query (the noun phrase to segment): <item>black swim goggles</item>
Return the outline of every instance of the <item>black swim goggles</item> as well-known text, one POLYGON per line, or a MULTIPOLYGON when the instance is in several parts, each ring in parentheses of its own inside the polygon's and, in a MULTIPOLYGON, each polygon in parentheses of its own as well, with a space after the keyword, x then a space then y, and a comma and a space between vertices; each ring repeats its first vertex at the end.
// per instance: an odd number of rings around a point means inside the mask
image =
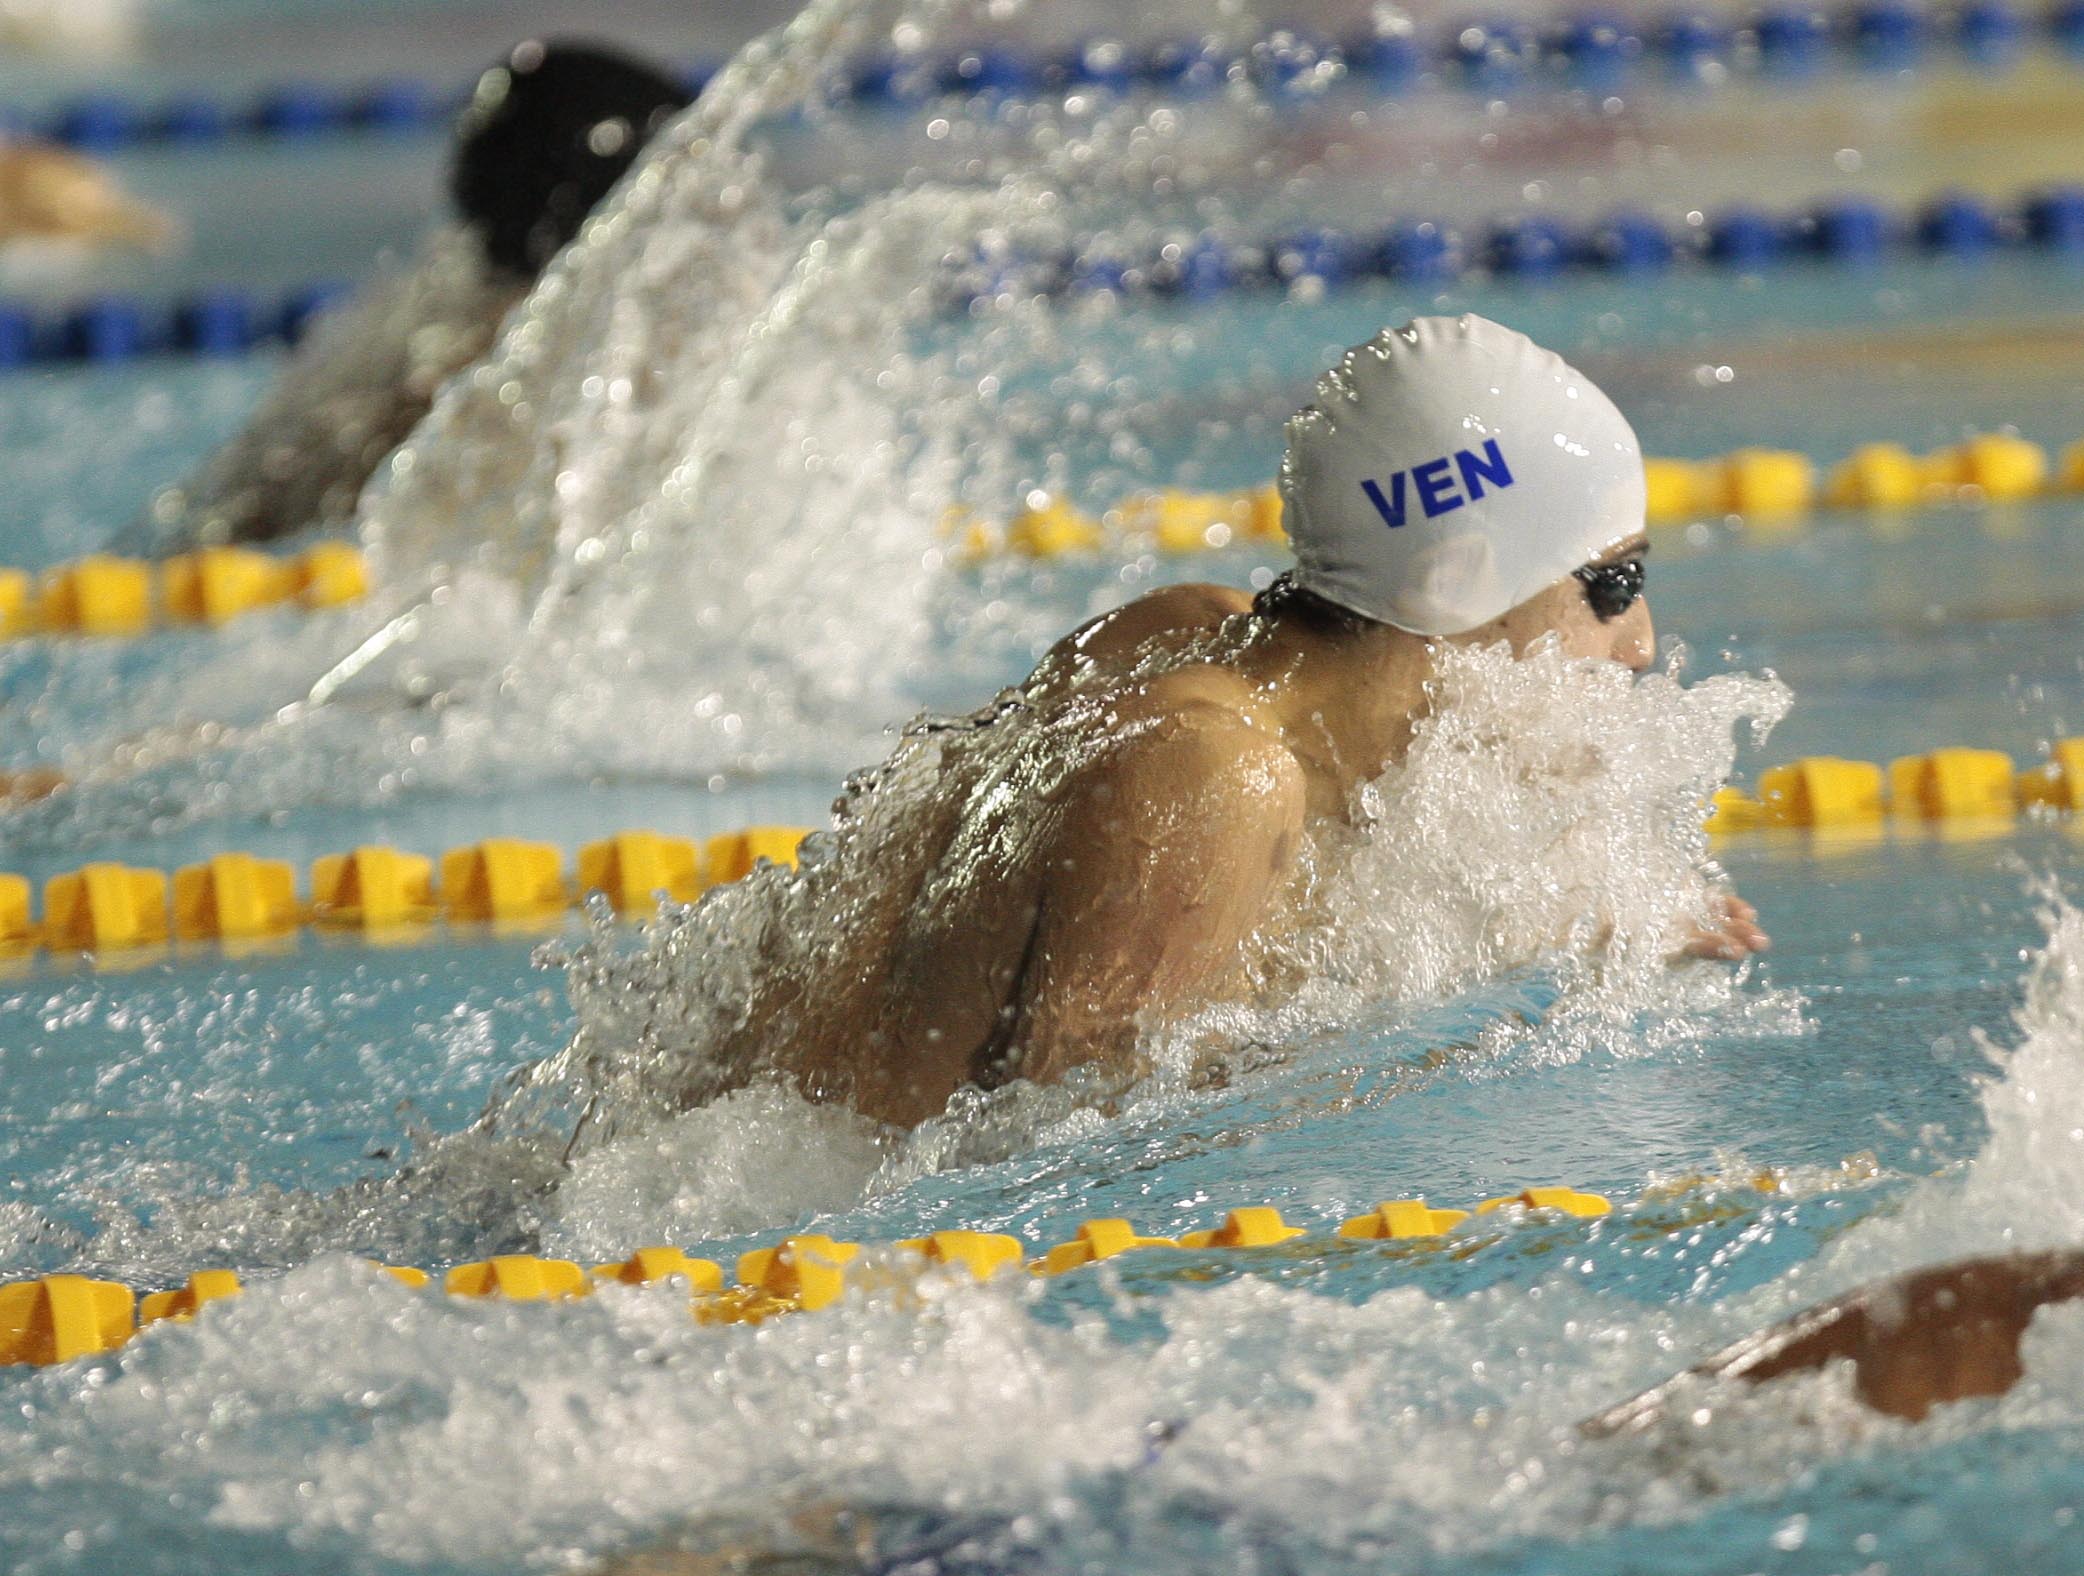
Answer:
POLYGON ((1643 594, 1646 576, 1644 558, 1640 554, 1609 563, 1583 566, 1572 573, 1584 588, 1588 604, 1601 622, 1608 622, 1625 614, 1643 594))

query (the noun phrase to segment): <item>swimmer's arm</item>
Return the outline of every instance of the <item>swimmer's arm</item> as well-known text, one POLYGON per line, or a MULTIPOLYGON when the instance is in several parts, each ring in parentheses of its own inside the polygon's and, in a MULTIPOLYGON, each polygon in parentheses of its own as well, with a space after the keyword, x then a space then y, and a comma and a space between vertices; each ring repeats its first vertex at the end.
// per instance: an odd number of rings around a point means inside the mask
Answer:
POLYGON ((161 250, 177 236, 177 228, 167 217, 124 191, 103 167, 62 149, 33 144, 0 149, 0 238, 51 237, 126 245, 148 250, 161 250))
POLYGON ((1215 629, 1226 619, 1250 609, 1251 597, 1228 586, 1191 582, 1162 587, 1086 622, 1056 643, 1046 660, 1082 655, 1103 660, 1126 658, 1154 636, 1196 629, 1215 629))
POLYGON ((1140 1013, 1168 1013, 1196 1005, 1237 961, 1240 944, 1258 927, 1301 842, 1305 797, 1303 773, 1287 749, 1239 720, 1174 719, 1127 745, 1076 783, 1049 857, 1026 963, 1005 1010, 1011 1018, 1004 1072, 1047 1082, 1086 1062, 1130 1069, 1140 1013))
POLYGON ((1755 1384, 1845 1361, 1853 1364, 1853 1392, 1866 1405, 1889 1416, 1919 1421, 1938 1403, 2006 1393, 2023 1375, 2019 1341, 2040 1308, 2084 1297, 2084 1252, 2073 1249, 1960 1261, 1870 1284, 1749 1336, 1685 1374, 1579 1425, 1593 1436, 1633 1432, 1656 1425, 1673 1412, 1681 1387, 1691 1381, 1736 1379, 1755 1384))

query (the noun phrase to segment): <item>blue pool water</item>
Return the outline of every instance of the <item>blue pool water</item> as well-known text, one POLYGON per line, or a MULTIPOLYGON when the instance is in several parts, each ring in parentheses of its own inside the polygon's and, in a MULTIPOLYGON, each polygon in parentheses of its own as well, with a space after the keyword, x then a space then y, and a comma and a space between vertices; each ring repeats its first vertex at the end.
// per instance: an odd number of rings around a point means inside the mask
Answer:
MULTIPOLYGON (((583 918, 528 935, 440 929, 380 947, 312 933, 257 951, 185 945, 123 960, 0 959, 0 1276, 78 1269, 153 1286, 220 1264, 247 1275, 245 1295, 85 1364, 0 1374, 0 1551, 19 1572, 581 1570, 661 1542, 820 1569, 1711 1572, 2074 1569, 2084 1325, 2058 1312, 2036 1324, 2020 1389, 1907 1427, 1860 1414, 1835 1377, 1715 1399, 1711 1421, 1595 1444, 1571 1425, 1757 1326, 1868 1277, 1968 1252, 2074 1242, 2084 1227, 2084 937, 2056 894, 2079 892, 2084 841, 2066 824, 1731 840, 1712 849, 1776 938, 1758 963, 1633 973, 1547 957, 1416 999, 1360 992, 1331 1012, 1252 1022, 1224 1087, 1162 1079, 1097 1109, 1045 1094, 983 1104, 903 1140, 764 1088, 559 1158, 576 1110, 467 1135, 513 1069, 559 1052, 582 1023, 559 958, 589 944, 583 918), (598 1261, 659 1240, 722 1259, 798 1227, 875 1245, 945 1226, 1012 1232, 1037 1250, 1106 1215, 1170 1235, 1267 1202, 1312 1234, 1253 1256, 1146 1254, 1046 1283, 927 1284, 752 1329, 697 1326, 669 1290, 626 1290, 551 1309, 416 1296, 354 1260, 442 1265, 513 1249, 598 1261), (1614 1199, 1601 1221, 1491 1215, 1432 1245, 1338 1241, 1336 1222, 1391 1197, 1452 1206, 1559 1181, 1614 1199)), ((169 868, 228 847, 297 860, 377 840, 429 851, 495 834, 577 844, 624 824, 698 836, 759 821, 810 823, 912 709, 982 704, 1077 618, 1186 572, 1249 586, 1280 566, 1271 551, 944 570, 927 534, 869 566, 841 621, 919 593, 916 639, 856 646, 869 701, 835 700, 787 660, 740 663, 687 627, 577 623, 577 635, 638 650, 625 700, 519 681, 509 705, 416 706, 380 689, 283 720, 371 615, 260 615, 219 634, 0 647, 0 765, 93 765, 154 728, 190 743, 0 822, 0 864, 38 879, 95 857, 169 868), (706 728, 711 691, 742 708, 736 730, 706 728)), ((1280 423, 1331 351, 1417 309, 1483 310, 1568 351, 1614 392, 1654 452, 1706 456, 1749 441, 1836 455, 1870 438, 1927 446, 2006 425, 2052 445, 2084 434, 2074 271, 2017 257, 1978 265, 1521 283, 1069 308, 1008 367, 1008 463, 1101 505, 1137 486, 1256 484, 1278 461, 1280 423)), ((1763 745, 1739 729, 1738 775, 1810 752, 1879 759, 1950 743, 2003 748, 2025 761, 2084 726, 2084 498, 1660 534, 1650 584, 1664 644, 1690 681, 1771 670, 1794 704, 1763 745)), ((0 414, 10 562, 36 568, 91 548, 236 426, 277 367, 264 358, 39 373, 10 380, 0 414)), ((426 149, 405 154, 393 192, 358 151, 237 153, 156 193, 215 215, 243 188, 323 211, 253 253, 253 283, 368 269, 379 246, 408 247, 428 208, 426 149)), ((461 590, 445 660, 459 671, 511 626, 461 590)), ((778 542, 740 522, 742 582, 700 592, 727 614, 778 542)), ((921 337, 953 357, 991 333, 938 324, 921 337)), ((619 954, 644 945, 629 925, 590 943, 619 954)))

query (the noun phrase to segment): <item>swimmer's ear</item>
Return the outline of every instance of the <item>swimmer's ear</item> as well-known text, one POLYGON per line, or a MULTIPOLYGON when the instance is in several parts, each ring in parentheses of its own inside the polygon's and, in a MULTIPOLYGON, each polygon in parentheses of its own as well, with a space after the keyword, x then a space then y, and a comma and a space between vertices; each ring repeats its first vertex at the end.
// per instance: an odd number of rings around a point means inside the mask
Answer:
POLYGON ((491 264, 524 280, 533 279, 577 232, 593 209, 636 160, 647 140, 692 101, 680 82, 642 62, 602 45, 570 40, 531 40, 516 47, 504 62, 486 72, 459 122, 449 185, 461 218, 478 237, 491 264))

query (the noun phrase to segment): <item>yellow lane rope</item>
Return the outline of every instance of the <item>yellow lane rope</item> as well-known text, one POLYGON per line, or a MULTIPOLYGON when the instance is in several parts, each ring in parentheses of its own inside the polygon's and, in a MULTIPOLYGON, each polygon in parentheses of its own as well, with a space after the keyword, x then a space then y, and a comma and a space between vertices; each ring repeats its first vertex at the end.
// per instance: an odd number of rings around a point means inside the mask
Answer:
POLYGON ((31 911, 31 883, 20 875, 0 874, 0 956, 44 948, 54 953, 122 953, 168 941, 252 941, 281 937, 308 925, 383 939, 409 939, 437 919, 452 923, 527 926, 552 922, 589 894, 600 892, 618 913, 649 912, 659 896, 690 903, 711 887, 738 880, 763 860, 793 865, 804 829, 764 826, 715 835, 702 844, 645 830, 625 830, 583 847, 570 871, 555 844, 499 837, 450 850, 434 858, 373 844, 314 860, 302 898, 289 862, 227 852, 172 872, 100 862, 46 880, 40 917, 31 911))
POLYGON ((158 563, 96 554, 56 566, 34 576, 19 569, 0 569, 0 639, 50 635, 133 637, 167 625, 219 626, 254 611, 290 604, 312 611, 358 601, 369 589, 362 552, 350 543, 327 541, 287 559, 242 548, 207 548, 158 563))
POLYGON ((1882 763, 1834 757, 1807 757, 1762 771, 1755 795, 1740 788, 1724 788, 1714 798, 1708 823, 1711 831, 1726 833, 1776 828, 1878 829, 1887 821, 1901 824, 1940 823, 1974 832, 1999 832, 2013 824, 2022 812, 2048 817, 2069 817, 2084 809, 2084 737, 2056 741, 2045 761, 2021 772, 2005 751, 1948 747, 1882 763))
MULTIPOLYGON (((1897 512, 1944 504, 2017 501, 2084 492, 2084 439, 2053 456, 2037 443, 2006 433, 1989 433, 1921 455, 1890 442, 1866 444, 1827 471, 1800 452, 1751 447, 1699 462, 1656 457, 1645 460, 1649 523, 1657 528, 1719 518, 1769 526, 1826 509, 1897 512)), ((45 636, 133 637, 173 625, 218 627, 253 612, 292 605, 315 611, 356 602, 370 589, 366 560, 354 544, 328 541, 287 559, 243 548, 207 548, 158 563, 96 554, 34 573, 0 567, 0 639, 45 636)), ((1124 549, 1184 555, 1252 543, 1284 545, 1279 494, 1272 485, 1234 491, 1148 490, 1094 514, 1044 492, 1033 492, 1011 519, 999 523, 956 509, 944 525, 954 559, 969 565, 996 558, 1050 559, 1124 549)))
MULTIPOLYGON (((32 906, 33 886, 23 875, 0 873, 0 959, 33 951, 120 956, 168 942, 257 942, 312 927, 384 940, 414 939, 435 921, 514 928, 552 923, 590 893, 602 893, 616 913, 648 913, 659 894, 681 903, 748 873, 760 860, 793 865, 805 829, 761 825, 715 836, 703 843, 632 828, 584 846, 572 862, 552 843, 498 837, 451 849, 438 858, 375 844, 315 859, 301 897, 291 864, 233 850, 169 872, 105 862, 54 875, 44 883, 40 915, 32 906)), ((2005 751, 1950 747, 1882 762, 1811 756, 1764 770, 1755 790, 1722 788, 1707 808, 1707 828, 1719 836, 1783 828, 1852 831, 1935 824, 1973 835, 1999 834, 2028 819, 2069 818, 2084 810, 2084 737, 2057 741, 2044 761, 2022 771, 2005 751)))
MULTIPOLYGON (((117 953, 168 941, 260 941, 310 926, 386 939, 412 936, 432 922, 529 926, 553 921, 591 893, 602 893, 617 913, 649 912, 659 895, 690 903, 711 887, 739 879, 762 860, 793 865, 805 829, 762 825, 711 837, 704 844, 634 828, 585 845, 570 863, 555 844, 498 837, 448 850, 438 859, 378 844, 315 859, 300 897, 291 864, 233 850, 168 872, 105 861, 55 875, 45 881, 40 915, 32 908, 32 883, 21 875, 0 873, 0 957, 43 948, 55 954, 117 953)), ((1707 826, 1717 836, 1778 828, 1849 829, 1940 823, 1980 833, 2008 830, 2021 818, 2066 818, 2084 811, 2084 737, 2056 741, 2045 761, 2024 770, 1999 750, 1949 747, 1881 762, 1811 756, 1764 770, 1754 791, 1727 786, 1707 806, 1707 826)))
MULTIPOLYGON (((2014 502, 2084 492, 2084 439, 2053 456, 2039 444, 2007 433, 1988 433, 1920 455, 1893 443, 1866 444, 1827 471, 1806 453, 1750 446, 1707 460, 1645 459, 1648 524, 1660 528, 1723 518, 1766 527, 1830 509, 1886 513, 1949 505, 2014 502)), ((1272 485, 1227 492, 1160 489, 1138 493, 1094 515, 1045 492, 1035 491, 1010 521, 999 523, 959 510, 944 525, 957 561, 978 563, 1005 556, 1043 560, 1126 548, 1183 555, 1249 543, 1284 544, 1279 493, 1272 485)))
MULTIPOLYGON (((757 1322, 778 1314, 821 1309, 839 1300, 853 1283, 873 1290, 875 1277, 862 1275, 863 1245, 805 1232, 740 1255, 730 1284, 722 1265, 671 1246, 643 1247, 622 1261, 582 1269, 575 1261, 516 1254, 456 1265, 441 1277, 440 1288, 451 1295, 555 1302, 586 1296, 603 1284, 637 1285, 678 1281, 690 1295, 693 1317, 710 1324, 757 1322)), ((189 1320, 211 1302, 240 1294, 243 1283, 231 1269, 196 1271, 182 1287, 140 1295, 126 1284, 60 1273, 0 1286, 0 1364, 49 1365, 114 1350, 152 1322, 189 1320)), ((1027 1261, 1020 1239, 999 1233, 946 1229, 892 1245, 915 1260, 956 1267, 982 1282, 1009 1270, 1050 1277, 1139 1250, 1236 1250, 1269 1248, 1309 1237, 1269 1206, 1232 1209, 1220 1226, 1175 1237, 1144 1236, 1125 1218, 1083 1221, 1070 1239, 1027 1261)), ((1339 1226, 1337 1237, 1357 1241, 1421 1242, 1442 1238, 1472 1217, 1472 1211, 1431 1208, 1421 1199, 1385 1201, 1339 1226)), ((1559 1219, 1605 1217, 1613 1207, 1605 1197, 1564 1187, 1532 1187, 1474 1205, 1476 1218, 1511 1210, 1559 1219)), ((415 1289, 429 1287, 433 1278, 419 1268, 384 1265, 380 1269, 415 1289)))

